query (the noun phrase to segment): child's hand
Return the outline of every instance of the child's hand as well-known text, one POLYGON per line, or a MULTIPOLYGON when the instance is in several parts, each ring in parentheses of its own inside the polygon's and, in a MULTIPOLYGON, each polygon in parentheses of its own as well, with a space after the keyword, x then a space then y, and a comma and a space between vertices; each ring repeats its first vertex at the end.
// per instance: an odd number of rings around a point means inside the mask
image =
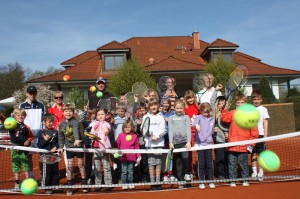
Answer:
POLYGON ((56 151, 60 154, 63 153, 63 149, 61 148, 60 148, 56 151))
POLYGON ((154 135, 152 135, 151 139, 152 141, 156 141, 158 138, 154 135))
POLYGON ((81 144, 82 140, 75 140, 74 145, 75 146, 79 147, 81 144))
POLYGON ((217 133, 219 128, 218 127, 214 127, 214 132, 217 133))
POLYGON ((27 140, 24 142, 24 146, 29 146, 30 145, 30 141, 28 140, 27 140))
POLYGON ((199 124, 196 124, 195 126, 196 130, 200 133, 200 131, 201 129, 199 124))
POLYGON ((139 125, 141 125, 142 121, 140 119, 136 119, 136 123, 139 125))
POLYGON ((185 147, 188 149, 186 150, 189 150, 191 149, 191 143, 189 142, 188 141, 185 147))
POLYGON ((139 165, 141 160, 141 156, 139 156, 136 161, 135 166, 135 167, 139 165))
POLYGON ((174 148, 173 142, 172 144, 170 141, 169 146, 170 149, 174 148))
POLYGON ((43 133, 42 135, 44 140, 47 141, 51 138, 51 136, 47 134, 43 133))
POLYGON ((87 111, 88 110, 88 106, 86 105, 83 107, 84 111, 87 111))
POLYGON ((218 84, 215 89, 217 91, 221 90, 223 87, 223 85, 222 84, 218 84))
POLYGON ((166 116, 165 119, 166 123, 168 123, 168 118, 166 116))
POLYGON ((52 152, 50 153, 55 153, 57 149, 58 148, 54 147, 50 150, 52 152))
POLYGON ((104 131, 105 136, 108 136, 109 132, 109 129, 107 128, 105 128, 104 131))
POLYGON ((130 118, 130 113, 126 112, 128 113, 125 113, 125 116, 126 120, 130 118))

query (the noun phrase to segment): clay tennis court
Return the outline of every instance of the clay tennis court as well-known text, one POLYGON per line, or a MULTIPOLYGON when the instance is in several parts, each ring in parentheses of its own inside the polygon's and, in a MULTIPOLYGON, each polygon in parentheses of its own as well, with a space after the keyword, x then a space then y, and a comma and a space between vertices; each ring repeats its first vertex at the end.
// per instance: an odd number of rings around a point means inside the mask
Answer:
MULTIPOLYGON (((29 196, 22 195, 21 193, 0 193, 0 198, 58 198, 62 197, 83 198, 103 198, 107 199, 114 198, 130 199, 141 198, 145 199, 160 198, 168 199, 169 198, 192 198, 196 197, 207 198, 220 198, 224 199, 235 198, 241 198, 245 199, 250 198, 270 198, 275 199, 284 198, 288 199, 293 198, 300 198, 300 182, 299 177, 300 171, 300 136, 289 138, 282 140, 278 140, 267 143, 267 148, 271 149, 280 157, 281 163, 280 170, 274 173, 266 173, 265 176, 283 176, 292 175, 298 178, 298 180, 274 179, 267 179, 261 182, 257 181, 250 181, 250 187, 243 187, 240 182, 236 188, 229 187, 227 183, 216 183, 216 189, 211 189, 207 188, 201 191, 195 183, 192 188, 185 189, 169 188, 169 185, 162 185, 165 189, 161 191, 147 191, 147 186, 139 187, 134 191, 133 190, 123 191, 119 188, 114 188, 112 192, 96 192, 92 191, 84 195, 79 189, 75 191, 74 196, 66 196, 66 193, 56 193, 52 195, 45 195, 43 190, 38 190, 37 194, 29 196)), ((13 174, 11 170, 10 155, 10 151, 1 149, 0 154, 1 167, 0 168, 0 189, 6 188, 13 188, 14 184, 13 174)), ((34 154, 35 170, 35 176, 39 176, 38 160, 38 154, 34 154)), ((65 169, 63 161, 59 162, 61 176, 65 175, 65 169)), ((62 184, 66 183, 66 178, 64 176, 60 182, 62 184)), ((80 179, 78 175, 78 169, 76 169, 77 174, 75 178, 80 179)))

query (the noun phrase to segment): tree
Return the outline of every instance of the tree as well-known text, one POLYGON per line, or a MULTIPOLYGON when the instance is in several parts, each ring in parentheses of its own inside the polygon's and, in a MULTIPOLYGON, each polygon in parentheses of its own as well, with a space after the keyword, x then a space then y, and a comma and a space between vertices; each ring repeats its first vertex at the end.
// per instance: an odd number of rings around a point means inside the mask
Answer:
POLYGON ((5 66, 1 66, 0 69, 0 91, 1 89, 0 95, 0 99, 11 97, 14 91, 18 89, 20 89, 24 86, 25 76, 24 70, 22 66, 17 62, 13 64, 11 64, 11 63, 5 66))
POLYGON ((113 73, 108 84, 109 90, 112 94, 116 96, 120 96, 122 93, 126 93, 132 91, 132 85, 136 82, 142 82, 146 84, 148 88, 155 88, 156 84, 155 80, 151 77, 149 73, 144 70, 144 67, 139 60, 135 59, 129 59, 128 61, 121 66, 120 67, 115 73, 113 73))
POLYGON ((45 72, 43 71, 37 70, 33 72, 32 73, 31 69, 27 70, 29 71, 27 75, 26 73, 27 79, 27 81, 40 77, 52 74, 57 73, 63 70, 64 69, 59 69, 52 66, 50 68, 49 66, 45 72))
POLYGON ((259 89, 262 95, 263 99, 263 100, 265 104, 272 103, 276 100, 272 90, 269 83, 268 79, 264 76, 262 76, 260 80, 259 87, 259 89))
MULTIPOLYGON (((34 85, 37 89, 37 99, 45 105, 46 110, 50 107, 51 107, 53 100, 53 91, 50 90, 50 86, 49 85, 37 84, 38 85, 34 85)), ((31 85, 29 84, 27 84, 21 89, 14 91, 13 96, 14 97, 18 107, 18 105, 26 100, 27 96, 26 95, 27 91, 27 87, 31 85)))
POLYGON ((69 93, 66 99, 66 102, 69 103, 73 104, 75 107, 75 109, 82 109, 87 102, 86 101, 84 98, 84 92, 77 87, 73 88, 72 89, 69 93))

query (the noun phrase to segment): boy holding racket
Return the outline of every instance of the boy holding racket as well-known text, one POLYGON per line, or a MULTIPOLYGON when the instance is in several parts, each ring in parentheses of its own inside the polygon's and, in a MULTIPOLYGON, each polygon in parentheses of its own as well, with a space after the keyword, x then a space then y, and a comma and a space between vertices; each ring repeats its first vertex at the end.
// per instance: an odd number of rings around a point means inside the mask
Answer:
MULTIPOLYGON (((63 147, 70 148, 81 148, 81 142, 80 138, 79 125, 77 120, 74 114, 75 113, 75 109, 73 105, 69 104, 65 104, 63 108, 63 112, 64 118, 62 122, 60 123, 59 128, 58 134, 59 148, 58 150, 61 154, 63 151, 63 147)), ((83 152, 78 152, 66 151, 67 159, 68 164, 66 169, 67 173, 68 185, 73 185, 73 179, 74 159, 75 155, 77 158, 77 162, 81 176, 83 185, 87 184, 86 179, 86 174, 84 162, 83 160, 84 154, 83 152)), ((68 190, 67 188, 67 195, 72 195, 73 193, 73 189, 69 188, 68 190)), ((84 188, 83 189, 84 193, 88 192, 88 189, 84 188)))
MULTIPOLYGON (((57 138, 58 131, 56 130, 52 130, 52 129, 54 122, 54 116, 50 114, 46 114, 43 119, 43 123, 44 129, 39 132, 37 146, 41 149, 45 149, 51 152, 51 153, 55 153, 57 151, 58 147, 58 136, 57 138)), ((45 164, 41 162, 39 164, 42 175, 41 179, 42 181, 42 185, 47 186, 52 186, 59 185, 59 170, 58 161, 53 164, 45 164)), ((51 189, 45 191, 48 195, 53 193, 51 189)))
MULTIPOLYGON (((13 112, 13 117, 16 119, 17 123, 17 127, 14 129, 9 131, 11 142, 14 146, 24 146, 26 147, 30 146, 31 141, 34 139, 33 135, 29 126, 25 125, 24 122, 26 115, 26 113, 24 109, 15 109, 13 112)), ((26 178, 29 178, 30 164, 29 165, 28 152, 24 151, 11 149, 12 166, 12 170, 14 174, 15 178, 15 189, 19 191, 20 185, 20 175, 21 167, 23 170, 26 178)))
MULTIPOLYGON (((235 146, 227 147, 228 155, 228 163, 229 175, 229 179, 236 179, 238 175, 237 172, 237 164, 238 162, 242 170, 241 173, 242 178, 249 178, 248 155, 247 145, 239 145, 235 146)), ((245 129, 238 126, 233 119, 235 111, 236 110, 228 111, 228 105, 226 102, 226 107, 221 113, 221 120, 226 123, 230 124, 228 136, 228 143, 247 140, 256 139, 258 138, 258 130, 257 126, 250 129, 245 129)), ((236 100, 235 105, 237 107, 246 103, 247 99, 244 94, 238 94, 235 99, 236 100)), ((236 187, 236 184, 233 180, 230 184, 230 187, 236 187)), ((249 182, 245 180, 242 185, 245 186, 249 186, 249 182)), ((252 149, 256 144, 251 144, 252 149)))
MULTIPOLYGON (((270 117, 268 113, 268 111, 265 107, 261 105, 263 99, 262 98, 262 94, 257 90, 253 90, 251 97, 252 104, 254 105, 259 112, 260 116, 258 123, 259 138, 263 138, 268 136, 268 120, 270 117)), ((252 173, 251 177, 255 178, 256 176, 260 180, 264 179, 263 178, 264 173, 262 168, 260 167, 259 166, 259 171, 257 174, 257 162, 258 154, 262 152, 262 151, 266 149, 264 141, 259 143, 257 143, 253 150, 251 155, 252 163, 252 173)))

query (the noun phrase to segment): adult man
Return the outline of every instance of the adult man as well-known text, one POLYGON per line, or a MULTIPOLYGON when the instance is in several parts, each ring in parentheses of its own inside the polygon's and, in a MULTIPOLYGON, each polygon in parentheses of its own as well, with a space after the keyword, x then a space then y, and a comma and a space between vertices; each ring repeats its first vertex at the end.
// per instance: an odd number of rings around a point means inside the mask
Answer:
POLYGON ((63 97, 64 97, 62 92, 60 91, 55 91, 53 95, 54 95, 54 100, 55 104, 51 107, 48 109, 48 113, 54 115, 55 119, 54 118, 53 128, 56 129, 57 129, 59 125, 63 119, 63 114, 62 109, 64 105, 63 102, 63 97))
MULTIPOLYGON (((205 102, 210 103, 210 100, 215 90, 214 86, 213 88, 214 76, 210 73, 206 73, 203 78, 204 84, 204 88, 196 94, 197 100, 199 105, 200 104, 205 102)), ((217 96, 217 97, 222 95, 220 91, 218 91, 217 96)))
POLYGON ((113 95, 106 91, 105 92, 106 84, 105 86, 106 80, 102 77, 101 77, 97 79, 96 84, 97 91, 92 94, 89 98, 88 102, 88 106, 90 109, 99 108, 103 108, 104 99, 109 99, 107 98, 113 97, 113 95), (99 97, 96 95, 98 91, 102 92, 102 97, 99 97))

